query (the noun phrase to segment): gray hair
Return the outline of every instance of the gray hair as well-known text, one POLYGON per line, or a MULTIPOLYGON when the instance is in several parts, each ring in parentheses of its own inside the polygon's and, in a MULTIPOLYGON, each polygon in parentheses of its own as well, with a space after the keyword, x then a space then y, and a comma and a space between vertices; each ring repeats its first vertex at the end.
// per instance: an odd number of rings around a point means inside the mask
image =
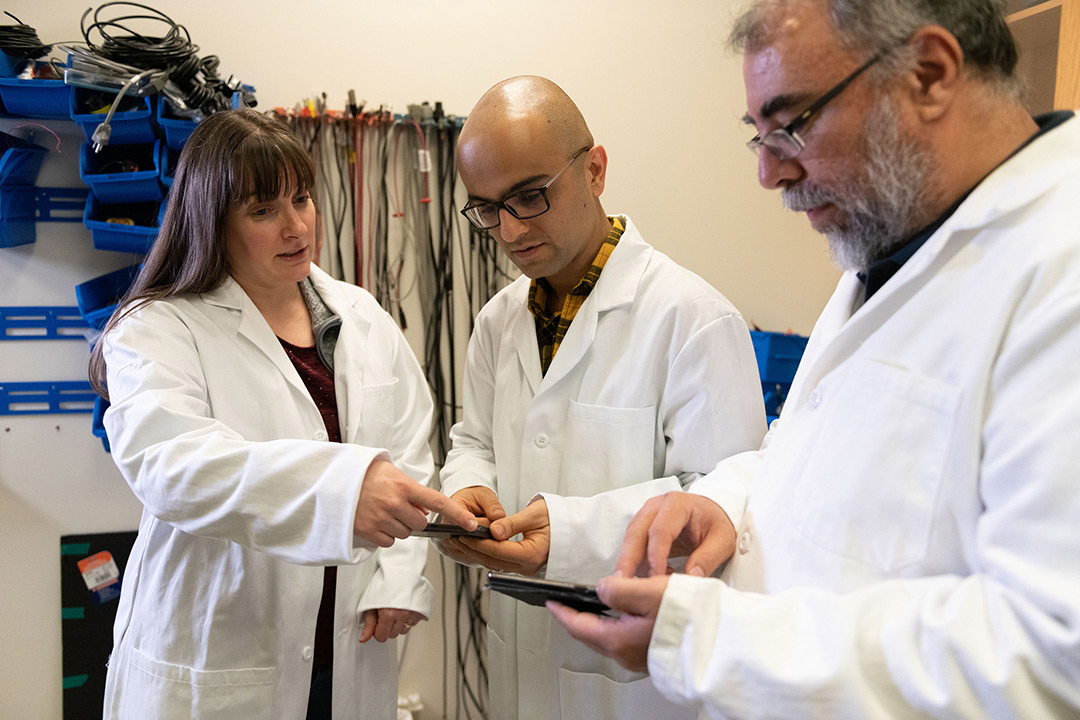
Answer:
MULTIPOLYGON (((939 25, 953 34, 962 49, 968 71, 983 81, 1012 95, 1019 94, 1020 82, 1015 74, 1018 55, 1014 40, 1005 20, 1005 0, 822 0, 826 5, 841 42, 850 51, 867 55, 899 46, 922 26, 939 25)), ((753 4, 738 17, 728 39, 730 46, 739 52, 755 52, 768 42, 775 10, 806 0, 754 0, 753 4)), ((877 72, 878 78, 910 66, 912 53, 895 53, 895 58, 885 58, 877 72)))

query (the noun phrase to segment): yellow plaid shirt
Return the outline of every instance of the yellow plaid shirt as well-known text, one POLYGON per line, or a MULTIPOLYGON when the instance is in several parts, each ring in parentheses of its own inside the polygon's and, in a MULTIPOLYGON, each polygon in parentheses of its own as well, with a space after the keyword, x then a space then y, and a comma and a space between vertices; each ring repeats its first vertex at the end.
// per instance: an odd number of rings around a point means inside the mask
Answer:
POLYGON ((544 278, 534 279, 530 285, 528 300, 528 308, 534 316, 542 373, 546 374, 562 340, 580 308, 593 289, 611 253, 617 244, 625 228, 621 217, 608 217, 612 224, 612 228, 588 270, 580 281, 567 295, 560 311, 554 314, 548 314, 545 309, 550 286, 544 278))

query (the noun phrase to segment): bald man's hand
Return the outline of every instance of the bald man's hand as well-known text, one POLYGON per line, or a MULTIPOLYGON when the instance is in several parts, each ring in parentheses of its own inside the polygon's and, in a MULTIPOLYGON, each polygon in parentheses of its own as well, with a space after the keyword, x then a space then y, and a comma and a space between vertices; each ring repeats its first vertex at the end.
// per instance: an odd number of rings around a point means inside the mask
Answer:
POLYGON ((427 525, 427 511, 439 512, 448 520, 468 530, 474 530, 478 524, 476 517, 461 505, 435 490, 418 483, 386 460, 378 459, 371 463, 365 474, 354 519, 354 535, 381 547, 390 547, 396 539, 404 539, 427 525))

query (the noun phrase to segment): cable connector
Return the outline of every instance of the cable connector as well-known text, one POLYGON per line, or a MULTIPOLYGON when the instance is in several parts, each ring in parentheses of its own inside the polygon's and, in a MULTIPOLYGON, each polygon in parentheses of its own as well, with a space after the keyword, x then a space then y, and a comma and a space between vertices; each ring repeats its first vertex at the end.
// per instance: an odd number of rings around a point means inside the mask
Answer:
POLYGON ((99 154, 108 143, 111 136, 111 125, 105 121, 96 128, 92 135, 91 140, 94 144, 94 152, 99 154))

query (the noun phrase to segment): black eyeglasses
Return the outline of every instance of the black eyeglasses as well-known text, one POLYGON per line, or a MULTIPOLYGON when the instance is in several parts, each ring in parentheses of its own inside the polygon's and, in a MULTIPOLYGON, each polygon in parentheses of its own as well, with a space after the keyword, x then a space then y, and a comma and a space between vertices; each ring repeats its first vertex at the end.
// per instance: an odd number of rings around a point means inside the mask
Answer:
POLYGON ((757 154, 764 147, 773 153, 779 160, 786 160, 796 157, 805 146, 805 142, 797 132, 809 119, 823 108, 827 103, 838 95, 862 73, 881 59, 884 53, 878 53, 814 102, 793 121, 782 127, 771 131, 763 137, 759 134, 746 143, 748 147, 757 154))
POLYGON ((548 189, 574 161, 592 146, 588 146, 579 150, 560 171, 541 187, 519 190, 500 201, 492 201, 469 203, 460 213, 476 228, 482 230, 497 227, 501 221, 499 212, 502 208, 518 219, 529 219, 542 215, 550 209, 550 204, 546 194, 548 189))

